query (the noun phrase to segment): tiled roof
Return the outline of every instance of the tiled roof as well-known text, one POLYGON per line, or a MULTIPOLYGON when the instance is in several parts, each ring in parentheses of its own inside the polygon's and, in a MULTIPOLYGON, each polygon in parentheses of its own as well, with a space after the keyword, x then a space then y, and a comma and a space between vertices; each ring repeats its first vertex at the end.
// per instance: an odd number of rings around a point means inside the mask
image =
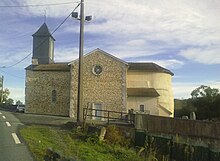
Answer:
POLYGON ((157 93, 156 89, 152 88, 127 88, 127 93, 128 97, 156 97, 160 96, 158 92, 157 93))
POLYGON ((158 65, 154 63, 128 63, 129 67, 128 70, 133 71, 131 70, 135 71, 139 70, 137 71, 143 71, 156 72, 167 73, 173 76, 174 74, 169 70, 158 65))
POLYGON ((26 69, 26 70, 41 71, 70 71, 70 65, 69 67, 68 63, 56 63, 52 64, 45 64, 35 65, 31 65, 24 69, 26 69))

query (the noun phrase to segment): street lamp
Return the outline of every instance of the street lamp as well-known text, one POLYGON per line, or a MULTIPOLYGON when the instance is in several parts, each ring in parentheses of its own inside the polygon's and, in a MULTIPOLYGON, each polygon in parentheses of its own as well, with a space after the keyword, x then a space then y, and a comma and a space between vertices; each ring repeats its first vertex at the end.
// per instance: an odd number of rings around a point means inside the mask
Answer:
MULTIPOLYGON (((78 20, 80 20, 78 13, 79 12, 72 12, 72 17, 78 20)), ((86 16, 84 21, 91 21, 92 20, 92 16, 90 15, 91 16, 86 16)))
POLYGON ((80 15, 78 19, 78 12, 74 12, 72 13, 72 17, 77 18, 75 19, 80 20, 80 35, 79 42, 80 40, 79 47, 79 59, 78 76, 78 87, 77 104, 77 123, 80 124, 82 116, 83 99, 83 58, 84 40, 84 22, 86 21, 90 21, 92 20, 92 16, 88 16, 84 17, 84 0, 81 0, 80 15))

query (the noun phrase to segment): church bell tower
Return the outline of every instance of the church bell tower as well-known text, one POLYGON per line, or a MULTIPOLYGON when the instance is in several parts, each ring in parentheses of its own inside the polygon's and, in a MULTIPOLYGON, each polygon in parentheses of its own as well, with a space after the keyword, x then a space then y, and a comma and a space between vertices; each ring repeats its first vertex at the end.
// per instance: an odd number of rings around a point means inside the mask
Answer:
POLYGON ((33 37, 33 51, 32 64, 34 65, 45 64, 49 64, 54 63, 54 42, 55 40, 49 31, 49 30, 45 22, 37 31, 37 32, 32 35, 33 37))

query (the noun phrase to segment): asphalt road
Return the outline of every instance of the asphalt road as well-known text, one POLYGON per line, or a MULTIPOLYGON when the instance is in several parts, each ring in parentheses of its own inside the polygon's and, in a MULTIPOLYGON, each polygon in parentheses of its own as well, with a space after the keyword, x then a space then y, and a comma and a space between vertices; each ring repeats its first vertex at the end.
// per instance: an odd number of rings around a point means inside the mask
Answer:
POLYGON ((23 125, 12 113, 7 111, 2 111, 0 108, 0 161, 31 161, 35 160, 33 159, 31 154, 28 149, 21 137, 19 136, 18 131, 19 126, 23 126, 23 125))

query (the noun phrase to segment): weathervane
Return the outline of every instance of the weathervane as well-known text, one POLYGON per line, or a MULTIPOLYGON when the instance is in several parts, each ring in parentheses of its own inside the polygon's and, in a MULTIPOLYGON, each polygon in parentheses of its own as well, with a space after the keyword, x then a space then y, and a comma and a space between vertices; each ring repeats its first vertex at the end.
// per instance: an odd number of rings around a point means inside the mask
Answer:
POLYGON ((44 23, 46 23, 46 10, 44 10, 44 23))

